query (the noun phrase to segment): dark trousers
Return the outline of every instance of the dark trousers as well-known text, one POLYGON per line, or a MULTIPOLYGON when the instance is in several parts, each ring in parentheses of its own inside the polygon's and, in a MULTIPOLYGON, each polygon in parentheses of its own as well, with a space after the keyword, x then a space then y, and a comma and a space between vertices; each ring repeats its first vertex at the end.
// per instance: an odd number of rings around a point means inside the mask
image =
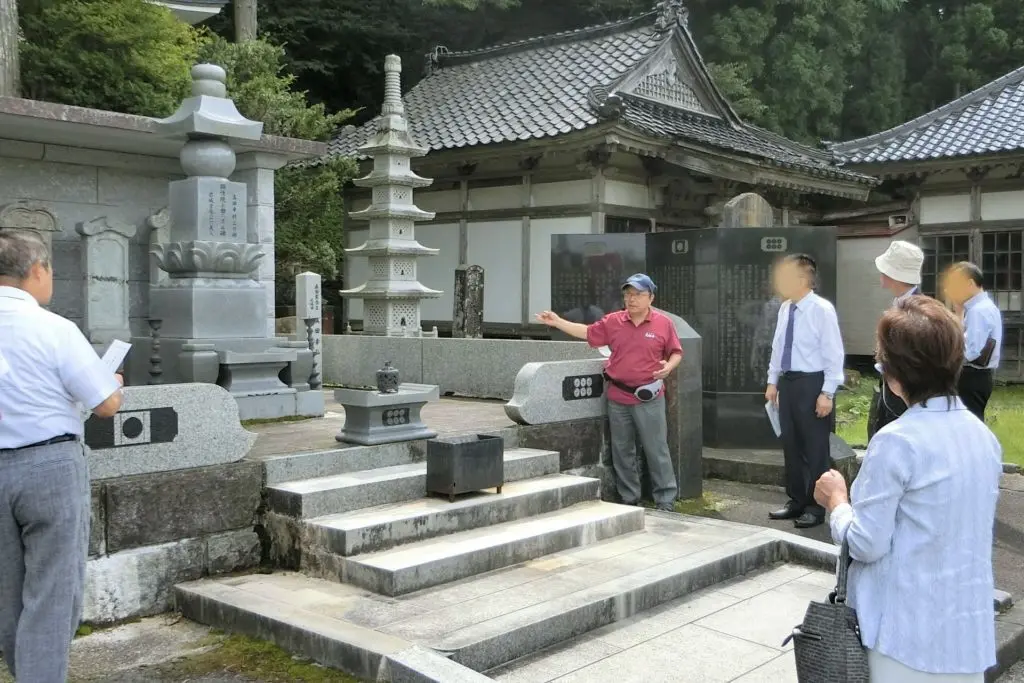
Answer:
POLYGON ((881 428, 894 421, 906 411, 907 407, 903 400, 891 392, 886 384, 884 379, 880 379, 879 384, 875 391, 872 405, 869 412, 868 429, 868 435, 869 441, 881 428))
POLYGON ((993 370, 984 370, 965 366, 962 370, 958 383, 958 392, 963 403, 973 414, 983 421, 986 407, 993 390, 993 370))
POLYGON ((792 503, 799 509, 823 516, 825 510, 815 503, 813 493, 816 482, 831 467, 829 437, 833 426, 834 412, 825 418, 818 418, 815 411, 817 400, 824 384, 824 373, 803 373, 792 372, 781 375, 778 384, 778 394, 780 421, 786 476, 786 492, 792 503))

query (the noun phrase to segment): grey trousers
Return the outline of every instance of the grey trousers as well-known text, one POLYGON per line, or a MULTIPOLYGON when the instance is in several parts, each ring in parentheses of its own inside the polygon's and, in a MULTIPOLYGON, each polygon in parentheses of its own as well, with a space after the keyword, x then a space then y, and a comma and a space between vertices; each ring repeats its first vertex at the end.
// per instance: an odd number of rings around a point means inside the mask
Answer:
POLYGON ((0 652, 16 683, 64 683, 67 677, 70 646, 82 614, 90 512, 90 490, 87 463, 83 445, 78 442, 67 442, 21 450, 0 450, 0 652))
POLYGON ((638 434, 645 455, 651 478, 653 498, 656 504, 673 504, 677 495, 677 483, 667 442, 666 404, 663 395, 654 400, 636 405, 625 405, 607 400, 607 410, 610 426, 612 457, 617 489, 622 501, 631 504, 639 501, 641 497, 640 470, 636 452, 636 439, 638 434))

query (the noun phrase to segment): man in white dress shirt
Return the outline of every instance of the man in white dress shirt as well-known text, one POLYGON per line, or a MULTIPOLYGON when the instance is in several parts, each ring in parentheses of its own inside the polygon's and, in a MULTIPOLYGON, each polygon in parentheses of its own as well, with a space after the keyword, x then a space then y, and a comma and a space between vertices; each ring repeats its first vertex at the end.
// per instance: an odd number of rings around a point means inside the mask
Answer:
POLYGON ((844 351, 836 313, 832 304, 813 292, 816 276, 816 264, 809 255, 789 255, 778 264, 773 274, 775 287, 784 302, 780 308, 768 372, 766 399, 778 405, 786 475, 786 490, 789 500, 783 508, 768 514, 774 520, 795 520, 796 528, 810 528, 824 523, 825 511, 813 499, 814 486, 819 477, 831 468, 829 436, 833 428, 834 394, 843 380, 844 351))
MULTIPOLYGON (((886 252, 875 259, 876 267, 880 274, 880 285, 893 294, 893 305, 906 298, 920 293, 921 273, 924 262, 924 253, 918 246, 906 241, 893 241, 886 252)), ((880 377, 878 386, 876 387, 868 422, 868 435, 869 441, 878 430, 896 419, 906 411, 907 407, 903 401, 889 390, 886 384, 880 377)))
POLYGON ((958 382, 958 392, 965 406, 984 422, 985 410, 993 390, 994 374, 1000 363, 1000 354, 1003 338, 1003 327, 1001 311, 983 287, 983 273, 977 265, 963 261, 951 267, 944 279, 944 290, 946 295, 963 316, 965 339, 965 354, 964 363, 958 382))
POLYGON ((42 308, 52 297, 53 280, 48 249, 36 235, 5 230, 0 231, 0 353, 5 371, 0 372, 0 654, 18 683, 61 683, 67 679, 69 646, 81 616, 90 516, 90 488, 83 438, 82 406, 103 417, 113 416, 121 406, 120 377, 108 370, 75 324, 42 308))

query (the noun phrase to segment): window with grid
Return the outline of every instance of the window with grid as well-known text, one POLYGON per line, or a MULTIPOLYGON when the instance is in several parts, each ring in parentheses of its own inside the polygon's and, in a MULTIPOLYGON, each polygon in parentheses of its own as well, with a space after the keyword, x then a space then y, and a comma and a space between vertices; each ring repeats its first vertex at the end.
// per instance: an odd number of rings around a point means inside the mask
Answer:
POLYGON ((646 233, 651 232, 651 221, 647 219, 641 219, 609 216, 605 218, 605 233, 646 233))
POLYGON ((938 279, 942 272, 949 266, 957 262, 970 260, 970 238, 968 234, 958 234, 954 235, 940 235, 921 238, 921 246, 925 256, 924 265, 922 271, 922 291, 931 296, 936 296, 938 279))
POLYGON ((1006 317, 1019 318, 1022 310, 1022 291, 1024 284, 1024 248, 1022 242, 1024 231, 1020 230, 988 232, 982 234, 981 265, 984 277, 984 287, 990 294, 1006 317))

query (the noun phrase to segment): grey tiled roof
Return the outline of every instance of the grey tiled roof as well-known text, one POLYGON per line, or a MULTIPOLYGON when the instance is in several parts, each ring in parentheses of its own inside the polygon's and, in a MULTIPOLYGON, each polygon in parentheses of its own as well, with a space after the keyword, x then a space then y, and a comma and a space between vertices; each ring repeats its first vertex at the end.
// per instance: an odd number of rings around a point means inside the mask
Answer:
POLYGON ((920 161, 1005 153, 1024 150, 1024 66, 966 95, 922 116, 896 127, 867 137, 830 145, 837 161, 844 164, 864 164, 907 161, 920 161))
MULTIPOLYGON (((403 96, 411 133, 418 144, 435 151, 552 137, 577 131, 611 120, 655 138, 693 142, 817 176, 873 183, 868 177, 835 166, 827 152, 815 150, 741 122, 725 101, 720 100, 726 119, 631 95, 616 93, 622 106, 606 108, 608 90, 637 68, 674 35, 680 35, 700 61, 688 29, 675 22, 667 31, 657 28, 657 11, 631 19, 495 47, 479 51, 440 55, 429 75, 403 96)), ((328 145, 329 155, 353 155, 375 130, 376 119, 360 127, 347 126, 328 145)))
MULTIPOLYGON (((598 123, 597 113, 588 104, 587 93, 592 86, 614 81, 638 65, 656 49, 666 36, 655 31, 654 20, 643 19, 559 34, 468 53, 453 53, 442 57, 441 65, 403 97, 411 132, 417 143, 434 151, 494 143, 549 137, 584 129, 598 123)), ((330 154, 349 155, 369 138, 376 124, 376 119, 360 127, 346 127, 328 146, 330 154)))

